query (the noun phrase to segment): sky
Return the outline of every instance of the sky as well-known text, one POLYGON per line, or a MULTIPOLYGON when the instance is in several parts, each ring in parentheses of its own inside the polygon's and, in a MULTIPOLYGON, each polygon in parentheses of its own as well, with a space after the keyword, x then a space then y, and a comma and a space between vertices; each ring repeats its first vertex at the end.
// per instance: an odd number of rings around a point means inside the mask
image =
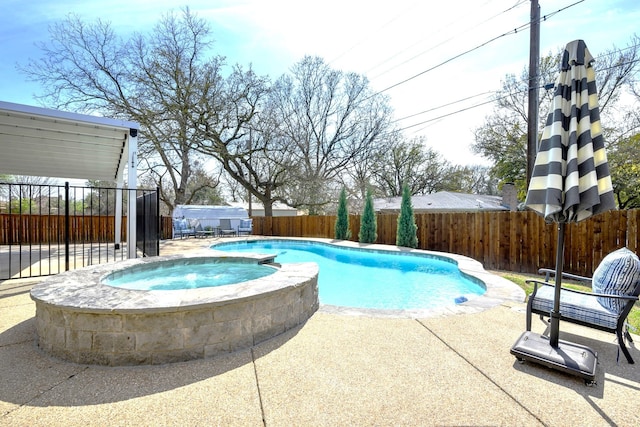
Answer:
MULTIPOLYGON (((520 75, 529 65, 529 40, 530 0, 377 0, 199 0, 195 1, 155 0, 3 0, 0 21, 0 101, 39 105, 33 95, 44 92, 39 85, 30 81, 16 68, 42 56, 38 43, 48 43, 48 27, 73 13, 90 23, 99 18, 110 23, 119 36, 126 37, 135 31, 143 33, 149 31, 162 15, 186 6, 210 23, 215 44, 212 53, 225 56, 228 64, 251 65, 256 72, 275 80, 306 55, 319 56, 334 69, 366 75, 373 90, 389 96, 396 124, 408 138, 424 136, 427 145, 441 153, 446 160, 459 165, 487 164, 486 160, 473 153, 474 132, 492 112, 491 97, 507 74, 520 75)), ((546 17, 540 24, 540 56, 555 53, 573 39, 584 39, 594 58, 607 49, 628 47, 640 21, 640 4, 635 0, 539 0, 541 17, 546 17)))

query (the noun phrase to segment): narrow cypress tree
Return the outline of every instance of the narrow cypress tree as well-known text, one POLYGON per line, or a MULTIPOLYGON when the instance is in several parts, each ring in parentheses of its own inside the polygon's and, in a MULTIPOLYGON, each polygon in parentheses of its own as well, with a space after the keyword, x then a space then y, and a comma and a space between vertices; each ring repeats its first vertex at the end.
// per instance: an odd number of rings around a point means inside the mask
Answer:
POLYGON ((361 243, 374 243, 377 238, 377 219, 374 211, 372 195, 370 190, 367 190, 365 205, 361 219, 360 231, 358 236, 361 243))
POLYGON ((415 222, 415 219, 411 202, 411 195, 409 191, 408 185, 404 184, 403 189, 400 216, 399 214, 397 225, 397 237, 396 242, 397 246, 401 246, 413 248, 416 248, 418 243, 417 236, 417 226, 415 222))
POLYGON ((349 226, 349 219, 347 205, 346 192, 344 188, 343 188, 340 194, 338 207, 337 216, 335 227, 335 238, 342 240, 348 240, 351 236, 351 232, 349 226))

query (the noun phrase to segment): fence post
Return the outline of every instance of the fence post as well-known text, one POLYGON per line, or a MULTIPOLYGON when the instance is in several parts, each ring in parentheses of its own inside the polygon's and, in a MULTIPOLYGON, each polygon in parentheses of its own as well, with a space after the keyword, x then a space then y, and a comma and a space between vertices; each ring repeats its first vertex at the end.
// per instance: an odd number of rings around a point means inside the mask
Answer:
MULTIPOLYGON (((12 185, 10 182, 8 185, 8 201, 9 199, 8 206, 8 228, 9 232, 7 240, 7 244, 10 246, 14 243, 14 230, 12 218, 12 210, 13 212, 12 205, 12 185)), ((11 266, 11 251, 9 251, 9 266, 11 266)))
POLYGON ((69 182, 65 182, 65 271, 69 271, 69 261, 70 239, 70 219, 69 212, 70 208, 69 197, 69 182))
POLYGON ((159 256, 160 254, 160 250, 161 228, 160 205, 160 200, 159 193, 160 189, 158 185, 156 188, 156 217, 155 215, 156 223, 156 255, 159 256))

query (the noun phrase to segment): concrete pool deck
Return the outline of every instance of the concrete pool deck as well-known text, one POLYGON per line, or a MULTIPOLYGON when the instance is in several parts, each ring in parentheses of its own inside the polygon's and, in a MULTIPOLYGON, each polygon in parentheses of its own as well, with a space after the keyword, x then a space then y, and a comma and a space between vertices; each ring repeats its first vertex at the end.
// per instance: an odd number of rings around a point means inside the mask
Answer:
MULTIPOLYGON (((441 315, 416 319, 345 315, 320 310, 301 326, 251 348, 215 358, 155 366, 107 367, 72 364, 48 357, 35 347, 34 309, 29 292, 34 281, 12 280, 0 284, 0 425, 23 426, 162 425, 304 426, 311 425, 502 425, 514 426, 557 425, 640 425, 637 397, 640 387, 638 336, 630 350, 637 364, 616 363, 617 347, 614 335, 562 322, 561 338, 587 345, 598 351, 597 387, 586 387, 582 380, 532 364, 519 364, 508 351, 525 328, 524 303, 507 300, 479 312, 441 315)), ((163 243, 161 253, 199 249, 208 241, 200 239, 185 239, 163 243)), ((544 332, 545 326, 537 317, 533 322, 534 332, 544 332)))

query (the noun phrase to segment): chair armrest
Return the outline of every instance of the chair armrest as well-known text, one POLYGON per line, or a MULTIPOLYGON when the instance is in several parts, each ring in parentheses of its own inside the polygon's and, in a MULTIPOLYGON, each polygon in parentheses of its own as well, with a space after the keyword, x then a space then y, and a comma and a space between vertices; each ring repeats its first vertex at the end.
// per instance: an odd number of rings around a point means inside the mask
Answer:
MULTIPOLYGON (((588 282, 592 282, 592 279, 587 277, 572 274, 564 272, 561 272, 561 276, 568 279, 588 282)), ((555 270, 546 268, 542 268, 538 270, 538 274, 545 274, 545 280, 548 281, 552 275, 555 277, 555 270)))
MULTIPOLYGON (((607 294, 588 292, 562 287, 562 291, 565 291, 584 295, 596 297, 600 297, 613 299, 630 300, 638 301, 640 297, 631 295, 623 295, 607 294)), ((533 279, 529 279, 531 280, 526 280, 526 283, 534 283, 534 290, 530 296, 534 296, 537 291, 539 285, 552 286, 556 286, 552 283, 540 281, 533 279)))

